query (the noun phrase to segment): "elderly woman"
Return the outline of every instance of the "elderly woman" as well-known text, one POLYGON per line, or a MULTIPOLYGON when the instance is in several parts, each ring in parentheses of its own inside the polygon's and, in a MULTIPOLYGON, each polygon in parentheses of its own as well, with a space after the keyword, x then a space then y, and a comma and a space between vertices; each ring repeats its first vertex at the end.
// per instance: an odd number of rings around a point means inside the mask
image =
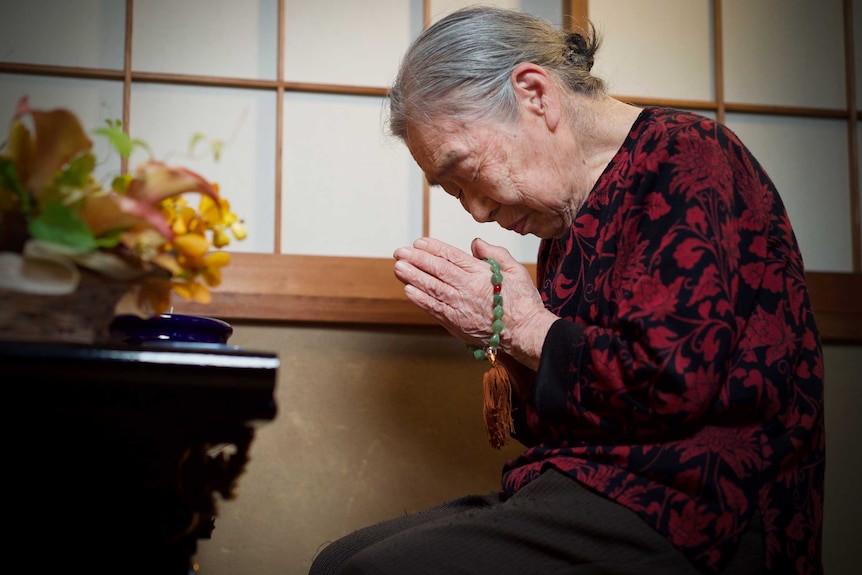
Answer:
POLYGON ((801 256, 779 195, 761 166, 731 130, 705 117, 669 109, 637 108, 609 97, 590 71, 598 45, 595 35, 561 34, 542 21, 520 13, 484 7, 457 11, 426 30, 408 50, 390 95, 390 131, 405 142, 430 183, 453 195, 476 220, 541 237, 536 283, 505 249, 475 239, 471 254, 429 237, 395 251, 395 272, 410 300, 436 318, 454 336, 492 356, 511 375, 514 437, 528 448, 504 467, 501 494, 467 497, 357 531, 322 550, 311 573, 423 574, 821 573, 821 527, 824 477, 823 368, 819 338, 808 297, 801 256))

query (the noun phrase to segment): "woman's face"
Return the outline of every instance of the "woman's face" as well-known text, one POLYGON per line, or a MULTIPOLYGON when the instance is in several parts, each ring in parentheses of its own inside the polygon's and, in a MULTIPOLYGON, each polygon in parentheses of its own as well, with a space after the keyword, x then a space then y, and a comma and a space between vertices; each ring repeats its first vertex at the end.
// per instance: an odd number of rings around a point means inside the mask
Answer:
POLYGON ((577 207, 555 154, 555 150, 542 123, 523 119, 513 124, 473 123, 467 125, 451 120, 438 121, 430 125, 408 125, 407 145, 415 160, 432 186, 439 186, 461 202, 462 206, 479 222, 496 221, 500 226, 523 235, 533 234, 541 238, 559 237, 570 227, 577 207))

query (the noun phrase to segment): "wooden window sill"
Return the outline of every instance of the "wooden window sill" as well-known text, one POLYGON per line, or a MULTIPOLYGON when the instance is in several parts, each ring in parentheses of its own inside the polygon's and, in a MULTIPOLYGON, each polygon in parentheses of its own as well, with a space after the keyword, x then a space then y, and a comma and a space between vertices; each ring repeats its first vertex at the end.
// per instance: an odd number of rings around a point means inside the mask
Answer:
MULTIPOLYGON (((232 320, 416 326, 433 326, 437 323, 405 298, 402 285, 393 275, 394 260, 385 258, 369 258, 232 253, 232 262, 225 271, 223 284, 213 291, 213 301, 208 305, 193 304, 174 297, 174 312, 209 316, 232 320)), ((862 273, 809 272, 808 276, 809 290, 823 341, 827 343, 862 344, 862 273)), ((536 266, 528 266, 534 274, 536 266)))

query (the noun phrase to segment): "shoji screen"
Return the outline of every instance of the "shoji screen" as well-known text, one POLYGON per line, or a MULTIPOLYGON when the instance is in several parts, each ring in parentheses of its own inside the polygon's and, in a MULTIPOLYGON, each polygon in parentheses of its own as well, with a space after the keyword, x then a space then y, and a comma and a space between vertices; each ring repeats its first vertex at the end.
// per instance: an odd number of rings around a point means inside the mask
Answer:
MULTIPOLYGON (((848 135, 855 122, 848 101, 845 48, 844 3, 840 0, 594 0, 589 3, 589 17, 605 35, 605 44, 595 71, 607 79, 611 94, 643 104, 665 104, 697 111, 718 118, 736 132, 760 160, 782 194, 809 271, 838 272, 859 271, 860 262, 858 190, 851 185, 855 168, 848 135)), ((860 10, 856 7, 854 20, 858 36, 860 10)))
MULTIPOLYGON (((424 26, 471 2, 463 0, 245 0, 0 0, 0 118, 9 118, 20 95, 28 94, 34 107, 70 106, 91 129, 110 119, 122 119, 135 137, 149 141, 158 156, 186 162, 220 183, 222 191, 248 223, 249 239, 229 246, 236 254, 211 307, 201 309, 178 302, 184 311, 237 318, 425 324, 429 319, 407 303, 391 271, 393 250, 427 233, 466 249, 475 236, 506 246, 524 263, 534 263, 538 240, 476 222, 440 189, 428 189, 405 147, 384 133, 385 95, 405 48, 424 26), (195 132, 225 143, 218 163, 200 152, 189 158, 188 142, 195 132)), ((594 71, 606 79, 611 94, 639 105, 667 105, 697 111, 726 123, 751 147, 779 187, 794 223, 821 311, 837 323, 824 322, 826 336, 862 338, 850 317, 862 313, 853 297, 862 276, 862 209, 859 202, 862 0, 496 0, 490 3, 535 14, 557 24, 578 26, 586 15, 605 38, 594 71)), ((117 170, 119 162, 98 139, 102 176, 117 170)))
POLYGON ((284 80, 297 83, 377 88, 378 95, 367 96, 344 93, 316 93, 312 91, 294 91, 284 94, 282 225, 282 253, 389 258, 396 247, 407 244, 422 234, 422 177, 405 148, 385 135, 382 123, 383 91, 394 79, 400 55, 422 28, 422 4, 416 1, 378 0, 371 2, 346 2, 335 0, 309 2, 286 2, 284 20, 284 80))
MULTIPOLYGON (((5 142, 7 129, 19 97, 29 95, 32 106, 49 108, 63 106, 74 109, 86 126, 94 128, 103 124, 105 119, 123 118, 123 102, 124 2, 103 0, 85 0, 73 3, 57 0, 50 2, 15 2, 11 0, 0 0, 0 61, 22 66, 35 65, 105 70, 102 74, 81 78, 58 75, 30 75, 4 71, 0 76, 0 138, 5 142)), ((119 169, 119 158, 108 156, 108 147, 97 141, 96 154, 103 162, 96 170, 100 176, 119 169)))

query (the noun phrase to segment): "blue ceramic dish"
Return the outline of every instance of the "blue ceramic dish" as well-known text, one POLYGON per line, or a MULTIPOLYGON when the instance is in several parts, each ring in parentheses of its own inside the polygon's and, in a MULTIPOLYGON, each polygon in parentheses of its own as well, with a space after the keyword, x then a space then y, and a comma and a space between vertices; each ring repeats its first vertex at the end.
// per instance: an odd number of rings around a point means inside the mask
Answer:
POLYGON ((111 338, 119 342, 131 345, 141 345, 172 342, 215 344, 226 344, 233 331, 231 325, 221 320, 208 317, 168 313, 148 318, 142 318, 135 315, 117 315, 109 326, 111 338))

